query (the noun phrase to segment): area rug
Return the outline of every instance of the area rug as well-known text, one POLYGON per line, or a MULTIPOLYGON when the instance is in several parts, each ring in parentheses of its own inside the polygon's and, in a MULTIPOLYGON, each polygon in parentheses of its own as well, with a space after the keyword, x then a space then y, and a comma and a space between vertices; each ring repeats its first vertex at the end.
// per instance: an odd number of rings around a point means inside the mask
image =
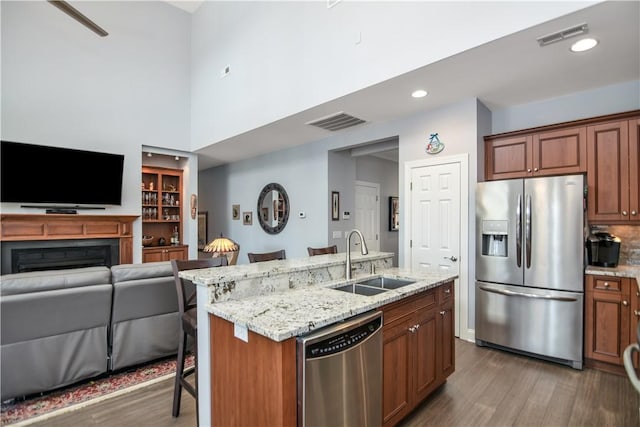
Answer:
MULTIPOLYGON (((90 380, 45 394, 18 400, 2 403, 1 410, 1 426, 12 425, 16 427, 28 424, 55 416, 59 413, 77 409, 144 387, 173 376, 175 372, 176 360, 172 357, 110 375, 90 380)), ((186 362, 187 367, 193 366, 194 361, 193 356, 189 355, 186 362)))

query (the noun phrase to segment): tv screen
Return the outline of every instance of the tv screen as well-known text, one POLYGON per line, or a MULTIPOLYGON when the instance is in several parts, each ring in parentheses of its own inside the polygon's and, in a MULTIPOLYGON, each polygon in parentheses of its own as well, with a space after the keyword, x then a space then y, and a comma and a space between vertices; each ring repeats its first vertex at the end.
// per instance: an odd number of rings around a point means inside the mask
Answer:
POLYGON ((121 205, 124 155, 97 152, 5 141, 0 141, 0 201, 5 202, 32 203, 58 205, 121 205))

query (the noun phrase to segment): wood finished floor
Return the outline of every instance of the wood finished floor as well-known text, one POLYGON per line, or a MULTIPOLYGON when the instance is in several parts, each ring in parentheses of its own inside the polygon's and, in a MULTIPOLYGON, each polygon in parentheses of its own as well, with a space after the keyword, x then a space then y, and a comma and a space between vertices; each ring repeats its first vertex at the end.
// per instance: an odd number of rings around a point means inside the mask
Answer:
MULTIPOLYGON (((497 350, 479 347, 472 343, 456 340, 456 371, 447 382, 408 417, 399 427, 448 426, 545 426, 609 426, 632 427, 640 426, 639 413, 640 397, 627 378, 590 369, 579 371, 566 367, 497 350)), ((195 426, 195 401, 184 392, 180 418, 171 418, 172 380, 166 380, 151 386, 74 411, 32 424, 36 426, 85 426, 98 425, 108 427, 139 426, 195 426)))

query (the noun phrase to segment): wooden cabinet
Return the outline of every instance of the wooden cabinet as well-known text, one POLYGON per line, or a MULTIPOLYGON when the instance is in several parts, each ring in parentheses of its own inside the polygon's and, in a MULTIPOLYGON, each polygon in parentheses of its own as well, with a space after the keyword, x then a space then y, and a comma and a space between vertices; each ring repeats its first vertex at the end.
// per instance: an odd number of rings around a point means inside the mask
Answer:
POLYGON ((640 145, 639 136, 640 119, 635 118, 630 120, 623 120, 593 125, 587 128, 588 152, 588 220, 593 223, 640 223, 640 177, 639 173, 640 163, 640 145))
POLYGON ((638 313, 634 313, 638 306, 638 289, 634 279, 609 276, 586 275, 585 298, 585 351, 586 365, 614 372, 622 372, 624 349, 633 341, 635 342, 635 329, 638 319, 638 313))
POLYGON ((384 314, 383 341, 383 422, 385 426, 392 426, 399 422, 432 392, 446 381, 455 368, 453 300, 453 281, 438 287, 381 308, 384 314))
POLYGON ((485 174, 487 180, 491 180, 554 175, 581 173, 587 171, 587 153, 586 126, 579 126, 569 128, 527 133, 507 134, 485 137, 485 174))
POLYGON ((184 245, 179 245, 175 246, 163 246, 147 248, 144 248, 143 253, 143 263, 148 262, 169 261, 174 259, 179 260, 184 260, 188 259, 188 246, 184 245))
POLYGON ((151 167, 144 166, 142 170, 142 188, 141 192, 142 212, 142 228, 143 236, 153 236, 152 242, 143 249, 143 262, 150 262, 174 259, 188 259, 187 246, 179 245, 182 234, 182 212, 183 208, 182 185, 183 171, 178 169, 151 167), (178 240, 177 245, 172 240, 173 232, 177 232, 178 240), (165 244, 160 246, 160 238, 164 239, 165 244))

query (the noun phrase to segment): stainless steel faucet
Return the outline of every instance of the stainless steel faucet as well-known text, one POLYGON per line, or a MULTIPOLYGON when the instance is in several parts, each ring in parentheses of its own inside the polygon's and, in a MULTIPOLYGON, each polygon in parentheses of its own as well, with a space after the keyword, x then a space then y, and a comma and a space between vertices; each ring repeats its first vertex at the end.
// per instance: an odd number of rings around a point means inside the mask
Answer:
POLYGON ((350 280, 352 278, 351 257, 350 253, 351 243, 351 237, 355 232, 360 237, 361 247, 361 255, 368 255, 368 250, 363 236, 361 232, 357 229, 353 229, 353 230, 349 232, 346 238, 346 255, 345 276, 346 280, 350 280))

